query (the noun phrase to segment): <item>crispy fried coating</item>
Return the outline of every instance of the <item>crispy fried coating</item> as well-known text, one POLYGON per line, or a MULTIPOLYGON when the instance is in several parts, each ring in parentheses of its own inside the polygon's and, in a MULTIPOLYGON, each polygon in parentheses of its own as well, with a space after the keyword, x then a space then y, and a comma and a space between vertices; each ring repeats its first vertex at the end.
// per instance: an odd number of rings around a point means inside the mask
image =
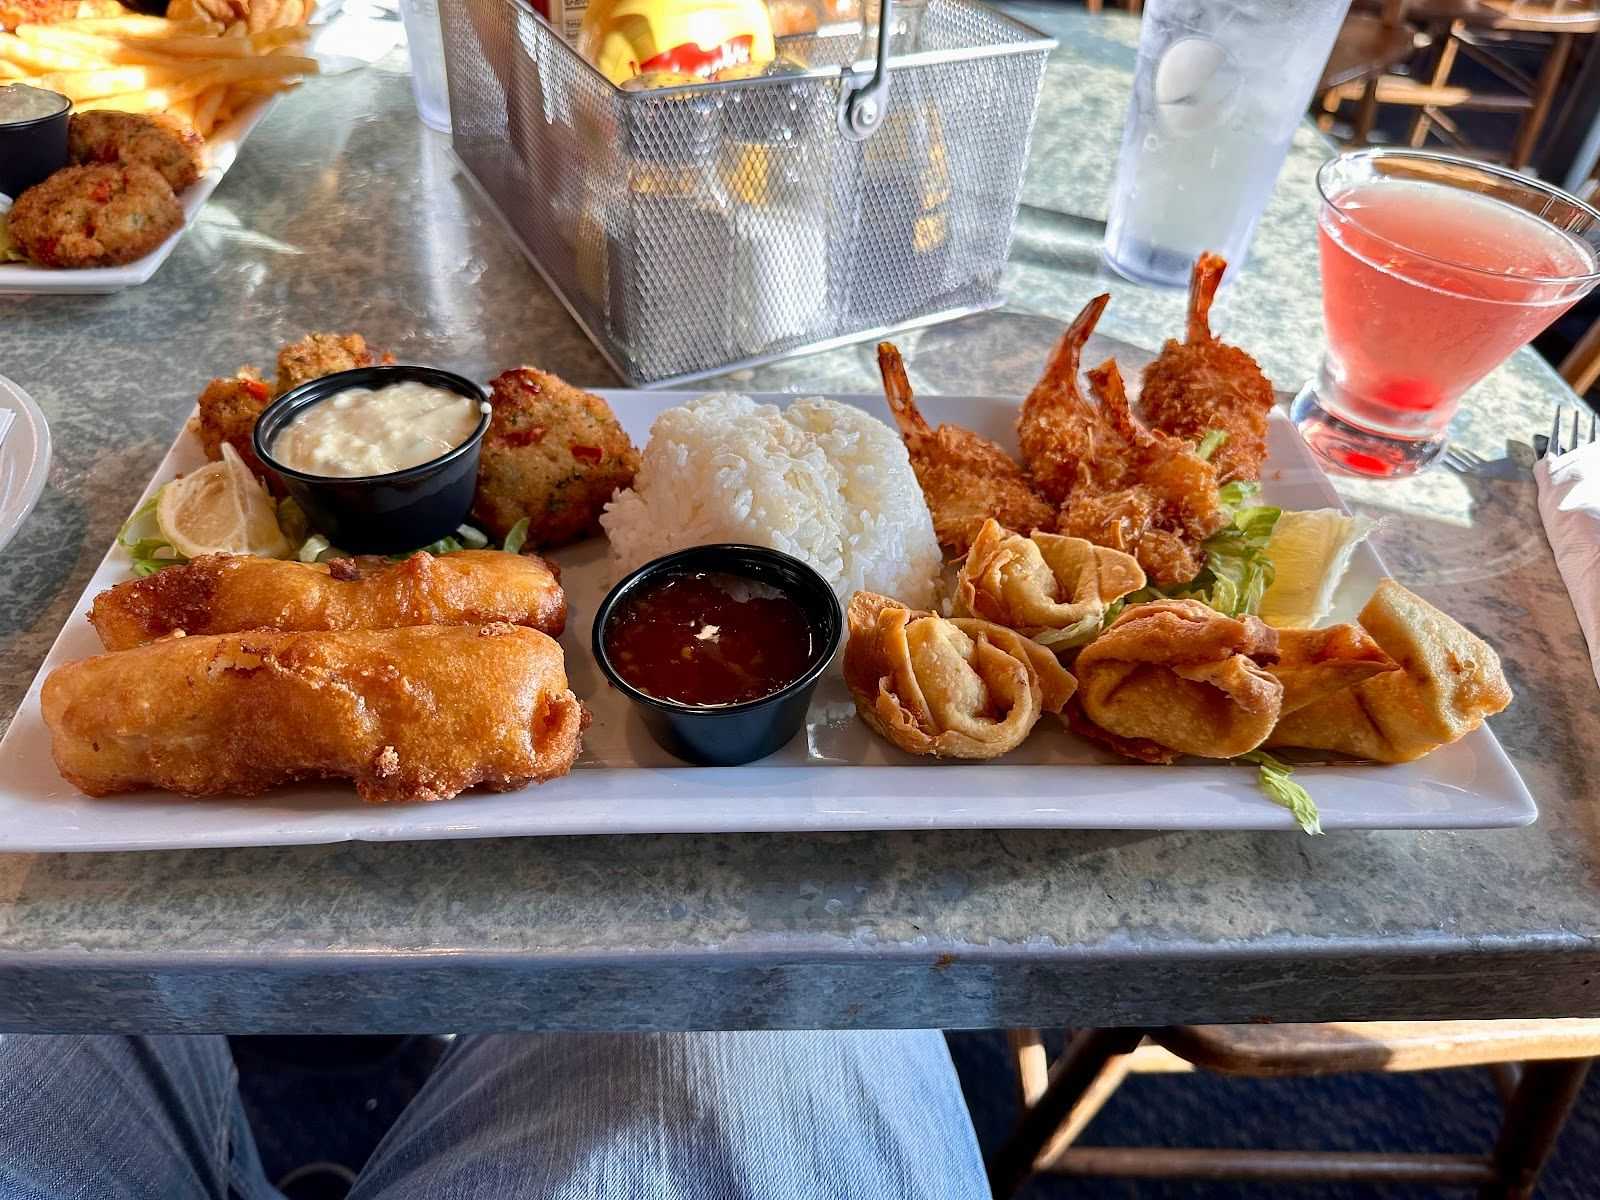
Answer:
POLYGON ((1044 712, 1059 712, 1072 695, 1076 683, 1051 652, 1011 630, 977 619, 948 619, 932 613, 914 611, 888 597, 862 591, 854 594, 848 607, 848 637, 842 669, 862 719, 879 735, 909 753, 970 760, 995 758, 1022 744, 1044 712))
POLYGON ((117 0, 0 0, 0 30, 11 31, 23 24, 54 24, 71 20, 126 15, 127 9, 117 0))
POLYGON ((1041 642, 1056 652, 1091 640, 1111 602, 1145 586, 1146 577, 1132 556, 1079 539, 1037 531, 1025 539, 990 520, 984 525, 959 570, 953 606, 954 615, 989 620, 1041 642))
POLYGON ((1222 526, 1227 518, 1218 501, 1216 471, 1180 440, 1143 428, 1132 416, 1120 373, 1113 359, 1088 373, 1099 406, 1089 438, 1080 443, 1079 480, 1057 517, 1057 531, 1134 555, 1152 582, 1159 586, 1182 585, 1197 576, 1204 562, 1199 543, 1222 526))
POLYGON ((69 125, 69 156, 75 165, 97 164, 142 165, 153 168, 165 178, 174 192, 179 192, 197 182, 203 167, 204 142, 197 132, 165 113, 131 113, 109 110, 92 110, 72 114, 69 125))
POLYGON ((1278 631, 1278 657, 1267 669, 1284 685, 1281 713, 1286 715, 1375 676, 1398 669, 1398 665, 1366 630, 1356 624, 1342 624, 1318 629, 1283 629, 1278 631))
POLYGON ((539 557, 470 550, 437 557, 422 551, 397 564, 382 560, 375 570, 362 572, 353 559, 314 565, 245 555, 211 555, 114 586, 96 597, 88 617, 108 651, 126 649, 181 631, 194 635, 229 633, 259 628, 286 631, 374 629, 421 625, 474 625, 498 622, 527 626, 558 637, 566 620, 565 596, 553 568, 539 557))
POLYGON ((123 265, 148 254, 183 225, 183 210, 166 179, 155 169, 137 164, 74 166, 61 169, 18 197, 8 216, 10 235, 26 256, 43 267, 84 268, 123 265))
POLYGON ((1213 253, 1202 254, 1194 266, 1189 297, 1186 341, 1168 340, 1159 356, 1145 368, 1140 402, 1146 419, 1158 430, 1196 444, 1213 429, 1227 433, 1227 438, 1211 457, 1222 484, 1236 479, 1259 480, 1265 458, 1268 415, 1274 402, 1273 388, 1254 359, 1242 349, 1216 340, 1209 327, 1209 311, 1226 268, 1225 261, 1213 253))
POLYGON ((253 474, 266 480, 269 489, 282 495, 282 486, 276 475, 266 469, 254 452, 252 433, 256 421, 272 399, 270 389, 253 367, 245 366, 233 377, 212 379, 198 397, 196 415, 191 424, 192 431, 199 437, 208 460, 219 460, 224 442, 232 446, 253 474))
POLYGON ((1393 580, 1383 580, 1358 617, 1361 626, 1400 667, 1330 694, 1282 717, 1267 745, 1331 750, 1381 762, 1410 762, 1477 729, 1485 718, 1506 709, 1513 697, 1495 650, 1467 629, 1393 580))
POLYGON ((1123 442, 1106 429, 1099 413, 1084 398, 1078 384, 1083 349, 1110 299, 1109 293, 1096 296, 1083 308, 1059 340, 1042 375, 1024 401, 1017 423, 1023 463, 1036 488, 1055 505, 1062 505, 1076 490, 1102 450, 1098 442, 1113 438, 1112 451, 1121 452, 1123 442))
POLYGON ((41 702, 57 767, 69 782, 91 796, 154 788, 192 795, 250 795, 298 780, 352 779, 363 799, 376 802, 437 800, 476 786, 505 791, 568 773, 578 749, 583 708, 568 687, 561 648, 553 639, 526 627, 500 624, 303 633, 263 631, 171 639, 58 667, 44 683, 41 702))
POLYGON ((1024 534, 1053 528, 1052 505, 1037 493, 1021 467, 998 445, 962 427, 944 424, 933 430, 916 406, 900 353, 892 343, 878 345, 878 359, 887 401, 898 426, 929 509, 938 541, 950 554, 965 554, 989 518, 1024 534))
POLYGON ((313 332, 281 349, 277 359, 277 372, 273 394, 274 398, 283 395, 304 383, 338 372, 394 361, 390 354, 376 355, 360 333, 337 334, 313 332))
POLYGON ((1255 617, 1230 618, 1195 600, 1164 600, 1127 607, 1107 631, 1080 652, 1075 664, 1082 716, 1112 737, 1103 740, 1121 753, 1151 761, 1171 761, 1182 754, 1225 759, 1250 751, 1264 741, 1279 718, 1284 688, 1267 667, 1277 656, 1277 633, 1255 617))
POLYGON ((491 382, 493 415, 482 445, 473 519, 495 538, 503 538, 520 519, 529 519, 528 543, 543 547, 559 546, 600 532, 599 516, 616 491, 630 485, 640 465, 639 453, 605 401, 548 373, 523 366, 503 373, 491 382))

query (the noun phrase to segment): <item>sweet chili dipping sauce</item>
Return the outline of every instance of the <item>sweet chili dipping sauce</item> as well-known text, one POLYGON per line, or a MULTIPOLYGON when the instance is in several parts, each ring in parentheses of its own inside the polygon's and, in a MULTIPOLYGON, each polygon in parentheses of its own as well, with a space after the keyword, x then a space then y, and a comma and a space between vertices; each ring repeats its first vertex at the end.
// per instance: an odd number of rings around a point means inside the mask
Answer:
POLYGON ((617 675, 649 696, 696 706, 732 705, 764 698, 800 678, 814 662, 812 626, 802 605, 776 586, 726 572, 693 570, 646 581, 623 598, 605 630, 605 651, 617 675))

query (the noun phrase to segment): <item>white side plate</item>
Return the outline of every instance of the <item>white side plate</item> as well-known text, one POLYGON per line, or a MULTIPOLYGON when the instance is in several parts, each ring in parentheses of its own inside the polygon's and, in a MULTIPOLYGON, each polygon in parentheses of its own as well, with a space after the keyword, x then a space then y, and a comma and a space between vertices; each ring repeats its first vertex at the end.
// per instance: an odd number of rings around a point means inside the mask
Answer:
POLYGON ((0 376, 0 408, 12 411, 15 417, 0 447, 0 550, 10 542, 36 504, 44 488, 51 457, 51 438, 45 418, 38 406, 20 387, 4 376, 0 376))
MULTIPOLYGON (((1256 789, 1253 768, 1198 764, 1153 767, 1110 758, 1046 719, 1018 752, 984 765, 940 764, 899 754, 857 721, 836 666, 820 685, 804 732, 770 758, 742 768, 694 769, 658 750, 624 701, 605 687, 589 652, 591 616, 610 583, 605 543, 597 538, 557 554, 571 610, 564 644, 572 686, 595 714, 578 767, 569 777, 515 794, 474 793, 431 805, 364 806, 348 786, 298 786, 251 799, 191 800, 153 792, 102 801, 85 798, 56 774, 38 704, 39 681, 54 665, 101 652, 97 637, 82 615, 97 592, 130 577, 126 554, 116 546, 101 564, 24 700, 0 748, 0 850, 112 850, 529 835, 950 828, 1296 829, 1291 816, 1256 789)), ((1525 825, 1536 819, 1537 807, 1491 732, 1485 728, 1415 764, 1303 767, 1298 776, 1318 800, 1325 828, 1475 828, 1525 825)), ((1290 423, 1276 412, 1270 428, 1265 499, 1292 509, 1338 506, 1340 501, 1290 423)), ((955 421, 1012 445, 1015 399, 929 397, 918 399, 930 421, 955 421)), ((687 398, 683 392, 614 391, 603 393, 641 446, 657 413, 687 398)), ((1351 619, 1386 572, 1373 550, 1362 546, 1338 595, 1333 620, 1351 619)), ((203 461, 197 443, 184 433, 159 469, 150 489, 203 461)), ((841 397, 883 418, 888 414, 878 396, 841 397)))
POLYGON ((208 166, 197 182, 180 194, 185 223, 164 242, 141 258, 123 266, 79 269, 42 268, 23 263, 0 263, 0 294, 37 293, 66 294, 108 294, 147 282, 168 258, 234 162, 243 143, 278 99, 276 95, 262 97, 246 105, 208 141, 208 166))

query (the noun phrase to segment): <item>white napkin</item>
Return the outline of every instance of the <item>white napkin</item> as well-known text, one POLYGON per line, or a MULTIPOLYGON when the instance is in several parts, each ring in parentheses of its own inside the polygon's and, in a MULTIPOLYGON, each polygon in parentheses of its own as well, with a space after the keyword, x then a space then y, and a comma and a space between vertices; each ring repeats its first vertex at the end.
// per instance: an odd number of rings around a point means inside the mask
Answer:
POLYGON ((1596 679, 1600 683, 1600 442, 1538 461, 1534 468, 1540 514, 1558 565, 1584 633, 1596 679))

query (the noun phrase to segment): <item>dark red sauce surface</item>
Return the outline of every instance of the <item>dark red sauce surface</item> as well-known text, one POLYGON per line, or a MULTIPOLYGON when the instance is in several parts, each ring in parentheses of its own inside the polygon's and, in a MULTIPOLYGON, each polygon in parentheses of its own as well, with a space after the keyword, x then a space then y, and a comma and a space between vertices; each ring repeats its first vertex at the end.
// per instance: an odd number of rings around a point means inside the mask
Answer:
POLYGON ((704 571, 673 574, 647 581, 628 594, 613 611, 604 634, 604 648, 616 673, 632 686, 654 697, 700 706, 730 705, 755 700, 776 692, 804 674, 813 662, 812 629, 802 605, 775 586, 724 572, 704 571))

